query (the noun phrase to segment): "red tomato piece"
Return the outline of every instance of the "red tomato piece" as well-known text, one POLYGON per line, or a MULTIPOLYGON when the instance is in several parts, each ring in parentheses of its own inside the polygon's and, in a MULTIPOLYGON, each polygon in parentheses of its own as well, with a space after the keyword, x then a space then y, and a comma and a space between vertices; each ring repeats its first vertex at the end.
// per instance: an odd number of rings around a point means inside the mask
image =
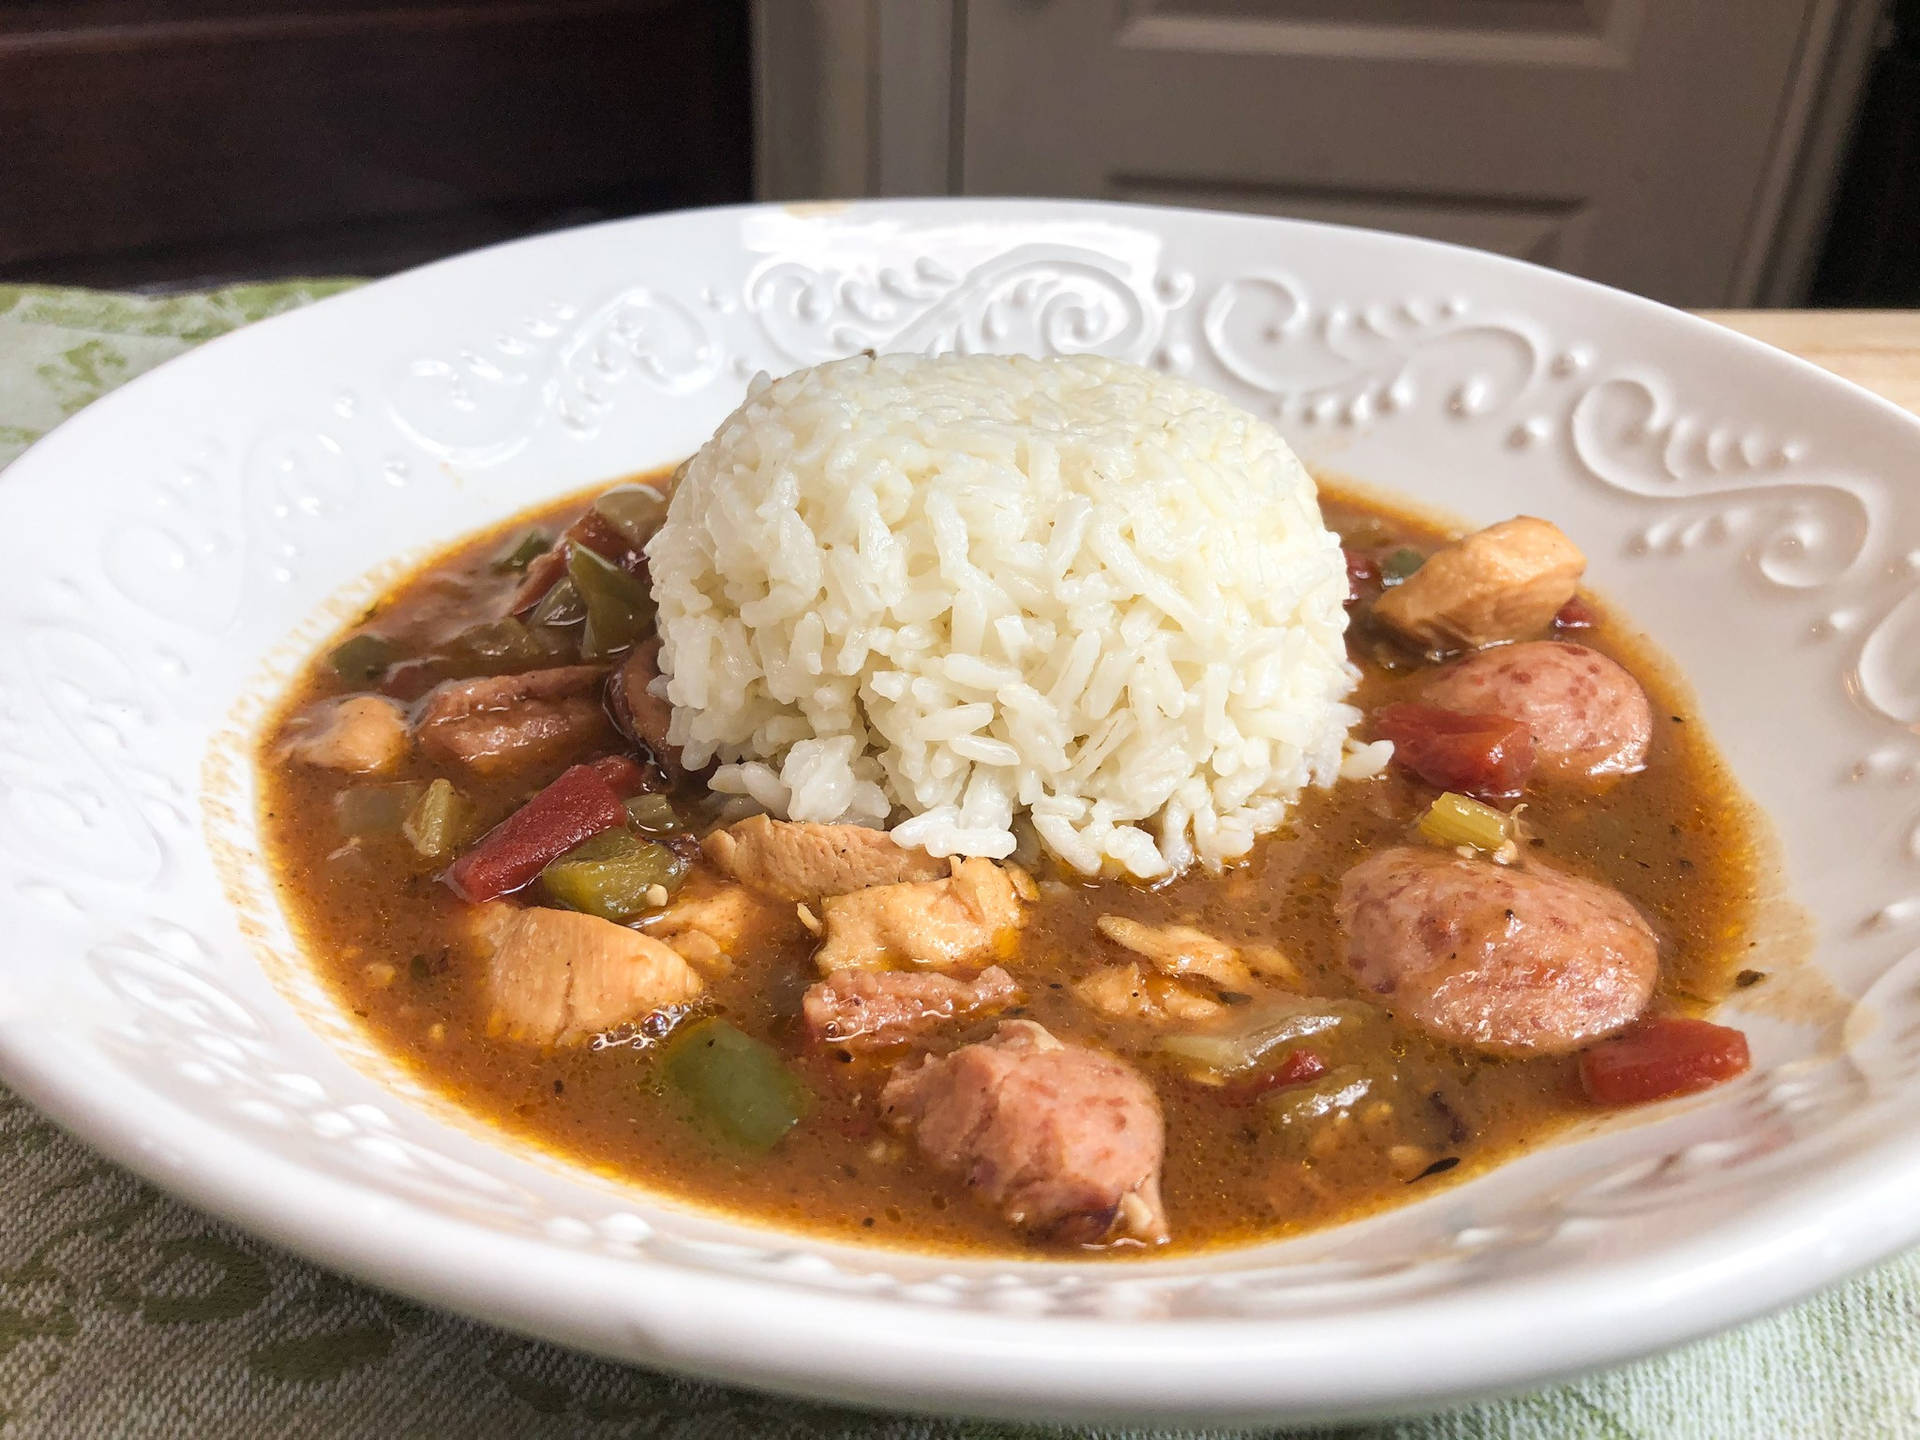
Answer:
POLYGON ((1381 588, 1381 571, 1377 558, 1370 553, 1352 548, 1343 548, 1349 584, 1348 605, 1377 594, 1381 588))
POLYGON ((1280 1087, 1304 1083, 1323 1075, 1328 1068, 1323 1060, 1311 1050, 1300 1049, 1291 1052, 1272 1074, 1273 1086, 1280 1087))
POLYGON ((1255 1093, 1262 1093, 1308 1082, 1326 1073, 1327 1065, 1316 1053, 1306 1049, 1295 1049, 1286 1056, 1277 1067, 1260 1075, 1251 1087, 1255 1093))
POLYGON ((1750 1068, 1751 1060, 1747 1039, 1741 1031, 1698 1019, 1673 1017, 1643 1020, 1622 1033, 1587 1048, 1579 1057, 1580 1077, 1587 1096, 1597 1104, 1612 1106, 1632 1105, 1703 1090, 1736 1077, 1750 1068))
POLYGON ((629 817, 622 800, 640 789, 646 780, 643 768, 630 757, 616 756, 569 768, 495 828, 449 868, 445 880, 464 899, 478 904, 527 886, 552 861, 591 837, 627 823, 629 817))
POLYGON ((591 770, 613 788, 622 801, 648 789, 648 772, 646 766, 632 755, 610 755, 587 763, 583 768, 591 770))
POLYGON ((1440 788, 1486 798, 1512 798, 1522 793, 1535 760, 1532 732, 1524 722, 1502 715, 1461 713, 1422 703, 1404 702, 1384 706, 1372 717, 1376 734, 1395 743, 1394 761, 1421 779, 1440 788))
POLYGON ((1586 629, 1594 627, 1598 622, 1598 615, 1586 601, 1576 595, 1567 602, 1556 615, 1553 624, 1556 629, 1586 629))

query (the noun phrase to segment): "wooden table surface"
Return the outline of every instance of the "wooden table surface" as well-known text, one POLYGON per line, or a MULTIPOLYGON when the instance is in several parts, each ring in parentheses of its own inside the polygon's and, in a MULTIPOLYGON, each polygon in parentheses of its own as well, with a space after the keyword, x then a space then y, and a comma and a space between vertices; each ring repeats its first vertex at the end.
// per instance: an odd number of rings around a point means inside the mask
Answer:
POLYGON ((1708 318, 1790 352, 1877 393, 1920 415, 1920 311, 1835 310, 1831 311, 1775 310, 1771 311, 1701 311, 1708 318))

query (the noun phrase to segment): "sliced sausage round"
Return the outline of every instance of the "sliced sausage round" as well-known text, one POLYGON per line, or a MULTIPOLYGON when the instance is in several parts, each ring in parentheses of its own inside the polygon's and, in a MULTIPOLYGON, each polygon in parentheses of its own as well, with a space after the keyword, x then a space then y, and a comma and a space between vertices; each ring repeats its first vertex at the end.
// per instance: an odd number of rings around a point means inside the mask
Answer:
POLYGON ((1644 691, 1632 675, 1612 660, 1586 647, 1565 642, 1539 641, 1487 649, 1443 668, 1424 688, 1423 699, 1436 706, 1463 713, 1504 715, 1524 722, 1533 734, 1536 774, 1575 779, 1631 774, 1644 768, 1652 731, 1651 709, 1644 691))
POLYGON ((667 734, 672 714, 671 703, 652 694, 649 686, 659 677, 658 659, 662 641, 656 636, 638 644, 610 679, 608 694, 609 706, 620 728, 636 741, 646 746, 672 785, 687 779, 679 748, 668 743, 667 734))
POLYGON ((1060 1041, 1036 1022, 1009 1019, 988 1040, 896 1069, 880 1097, 887 1122, 912 1133, 920 1150, 939 1170, 953 1174, 1018 1228, 1070 1242, 1099 1243, 1120 1238, 1155 1244, 1168 1238, 1159 1182, 1164 1149, 1163 1119, 1154 1091, 1138 1073, 1112 1055, 1060 1041))
POLYGON ((1342 880, 1338 907, 1350 964, 1360 982, 1434 1037, 1492 1053, 1518 1056, 1569 1052, 1636 1019, 1651 997, 1658 969, 1658 941, 1634 904, 1612 889, 1550 869, 1509 867, 1435 848, 1403 847, 1380 852, 1353 868, 1342 880))

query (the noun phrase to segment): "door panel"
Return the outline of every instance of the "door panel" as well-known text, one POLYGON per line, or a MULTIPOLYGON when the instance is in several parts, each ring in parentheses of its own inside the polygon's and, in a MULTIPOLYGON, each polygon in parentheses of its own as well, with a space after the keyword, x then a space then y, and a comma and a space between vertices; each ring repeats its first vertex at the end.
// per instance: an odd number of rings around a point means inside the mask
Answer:
POLYGON ((1585 64, 1617 68, 1628 53, 1646 0, 1352 0, 1189 0, 1122 0, 1124 11, 1117 42, 1130 48, 1235 54, 1324 55, 1345 58, 1461 59, 1471 61, 1534 59, 1547 63, 1585 64))
POLYGON ((962 183, 970 193, 1055 193, 1196 203, 1364 223, 1471 243, 1542 261, 1682 304, 1726 302, 1754 230, 1760 189, 1786 113, 1786 97, 1816 0, 1410 0, 968 0, 963 36, 962 183))
POLYGON ((1112 198, 1142 203, 1247 212, 1357 226, 1419 236, 1488 250, 1536 263, 1566 268, 1569 256, 1584 249, 1589 213, 1580 203, 1510 201, 1494 198, 1335 192, 1282 187, 1224 188, 1205 184, 1175 185, 1117 177, 1109 191, 1112 198))

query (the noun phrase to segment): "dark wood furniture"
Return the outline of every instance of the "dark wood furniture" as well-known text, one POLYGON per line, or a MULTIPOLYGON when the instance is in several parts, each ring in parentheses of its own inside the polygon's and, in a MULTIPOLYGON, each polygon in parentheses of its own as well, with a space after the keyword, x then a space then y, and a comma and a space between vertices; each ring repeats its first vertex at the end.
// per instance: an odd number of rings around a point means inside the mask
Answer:
POLYGON ((322 273, 375 274, 523 232, 647 210, 746 199, 750 192, 750 78, 745 0, 191 0, 0 0, 0 279, 111 285, 183 285, 235 278, 322 273))
POLYGON ((1920 0, 1894 0, 1887 13, 1886 40, 1871 70, 1856 124, 1851 151, 1835 197, 1830 226, 1812 285, 1810 302, 1819 306, 1920 308, 1920 91, 1920 0))

